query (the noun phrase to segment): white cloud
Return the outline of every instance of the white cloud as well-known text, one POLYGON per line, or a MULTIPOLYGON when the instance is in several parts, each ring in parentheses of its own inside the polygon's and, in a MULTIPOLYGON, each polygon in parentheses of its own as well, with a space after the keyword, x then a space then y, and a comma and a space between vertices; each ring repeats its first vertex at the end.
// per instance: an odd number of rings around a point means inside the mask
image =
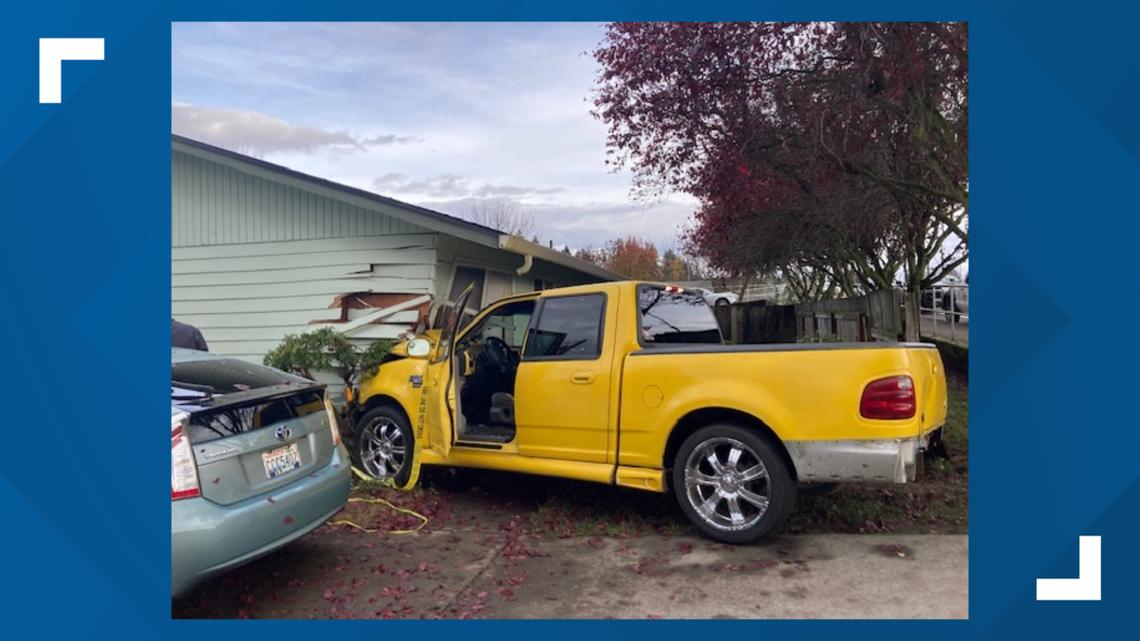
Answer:
POLYGON ((436 198, 452 198, 461 197, 470 193, 467 179, 458 176, 445 174, 423 179, 413 179, 401 173, 391 172, 372 180, 372 188, 380 193, 413 194, 436 198))
POLYGON ((526 196, 543 196, 563 193, 566 189, 559 187, 535 187, 501 184, 482 184, 478 186, 473 185, 469 179, 451 174, 443 174, 421 179, 414 179, 400 172, 390 172, 374 179, 371 183, 372 189, 384 194, 397 194, 414 197, 465 199, 500 197, 516 198, 526 196))
POLYGON ((271 161, 311 174, 459 216, 474 198, 507 197, 537 216, 539 237, 562 245, 599 247, 611 238, 635 234, 665 247, 676 244, 679 231, 694 209, 691 199, 677 194, 663 196, 663 202, 641 203, 629 198, 630 174, 624 171, 614 172, 605 164, 606 127, 590 115, 590 99, 598 67, 587 52, 602 38, 601 25, 585 23, 175 23, 172 44, 172 99, 185 103, 243 108, 277 117, 286 124, 303 123, 323 134, 321 146, 262 149, 271 161))
POLYGON ((387 134, 359 137, 342 130, 331 130, 318 127, 291 123, 285 120, 257 112, 174 103, 172 107, 172 131, 177 134, 219 146, 259 156, 279 152, 298 152, 311 153, 320 150, 362 150, 367 146, 391 145, 409 142, 412 138, 387 134))

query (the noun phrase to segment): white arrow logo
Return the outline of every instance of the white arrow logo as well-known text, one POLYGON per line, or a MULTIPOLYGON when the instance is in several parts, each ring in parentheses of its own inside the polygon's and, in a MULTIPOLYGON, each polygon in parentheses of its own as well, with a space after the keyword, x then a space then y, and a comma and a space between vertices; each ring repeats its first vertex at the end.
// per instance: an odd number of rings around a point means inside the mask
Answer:
POLYGON ((1038 578, 1036 582, 1036 597, 1038 601, 1101 601, 1101 536, 1079 536, 1079 574, 1077 578, 1058 579, 1052 578, 1038 578))
POLYGON ((104 60, 104 38, 39 38, 39 103, 44 104, 61 104, 62 60, 104 60))

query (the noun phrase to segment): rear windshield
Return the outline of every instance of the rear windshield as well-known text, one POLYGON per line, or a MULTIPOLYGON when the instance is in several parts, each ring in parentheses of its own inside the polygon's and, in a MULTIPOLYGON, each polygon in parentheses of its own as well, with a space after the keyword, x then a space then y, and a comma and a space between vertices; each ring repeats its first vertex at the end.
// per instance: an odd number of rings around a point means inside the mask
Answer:
POLYGON ((192 413, 188 433, 190 443, 202 443, 268 427, 281 421, 325 411, 322 388, 314 388, 314 383, 283 372, 237 359, 204 359, 172 364, 172 395, 174 402, 192 413), (282 386, 299 386, 294 391, 282 386), (262 395, 255 391, 265 389, 262 395))
POLYGON ((703 297, 694 291, 667 291, 662 287, 643 285, 638 287, 640 336, 641 343, 646 346, 669 344, 721 344, 722 338, 715 316, 703 297))
POLYGON ((325 411, 322 393, 317 390, 309 389, 286 395, 272 397, 265 399, 225 405, 192 413, 188 433, 189 439, 192 444, 202 443, 272 426, 283 421, 325 411))

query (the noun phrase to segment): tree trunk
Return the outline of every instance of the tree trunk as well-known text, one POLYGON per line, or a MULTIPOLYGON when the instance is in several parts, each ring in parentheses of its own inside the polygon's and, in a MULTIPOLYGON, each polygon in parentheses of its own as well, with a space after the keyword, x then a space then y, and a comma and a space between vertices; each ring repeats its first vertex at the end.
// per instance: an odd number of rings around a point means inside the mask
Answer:
POLYGON ((912 276, 909 280, 907 291, 905 292, 904 307, 905 341, 916 342, 920 340, 921 320, 921 313, 920 306, 921 296, 920 279, 916 276, 912 276))

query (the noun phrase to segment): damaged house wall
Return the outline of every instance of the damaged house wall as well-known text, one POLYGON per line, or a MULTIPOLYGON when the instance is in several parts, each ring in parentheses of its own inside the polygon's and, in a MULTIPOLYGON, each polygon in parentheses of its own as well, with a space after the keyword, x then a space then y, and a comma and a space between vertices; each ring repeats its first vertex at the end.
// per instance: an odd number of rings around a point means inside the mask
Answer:
MULTIPOLYGON (((484 226, 172 134, 172 316, 200 328, 212 351, 258 362, 286 336, 322 326, 334 327, 362 348, 374 340, 399 338, 425 317, 433 298, 447 299, 460 270, 468 283, 477 278, 484 291, 482 302, 539 288, 619 279, 619 275, 484 226), (523 265, 530 265, 525 274, 516 273, 523 265)), ((342 382, 330 372, 317 376, 337 394, 342 382)))
MULTIPOLYGON (((205 159, 176 151, 172 153, 172 314, 180 320, 200 328, 212 350, 259 362, 286 334, 303 332, 321 321, 341 323, 356 319, 367 306, 394 303, 435 291, 437 233, 395 218, 254 175, 205 159)), ((362 328, 353 333, 354 341, 396 337, 416 321, 417 309, 398 312, 377 325, 362 328)))

